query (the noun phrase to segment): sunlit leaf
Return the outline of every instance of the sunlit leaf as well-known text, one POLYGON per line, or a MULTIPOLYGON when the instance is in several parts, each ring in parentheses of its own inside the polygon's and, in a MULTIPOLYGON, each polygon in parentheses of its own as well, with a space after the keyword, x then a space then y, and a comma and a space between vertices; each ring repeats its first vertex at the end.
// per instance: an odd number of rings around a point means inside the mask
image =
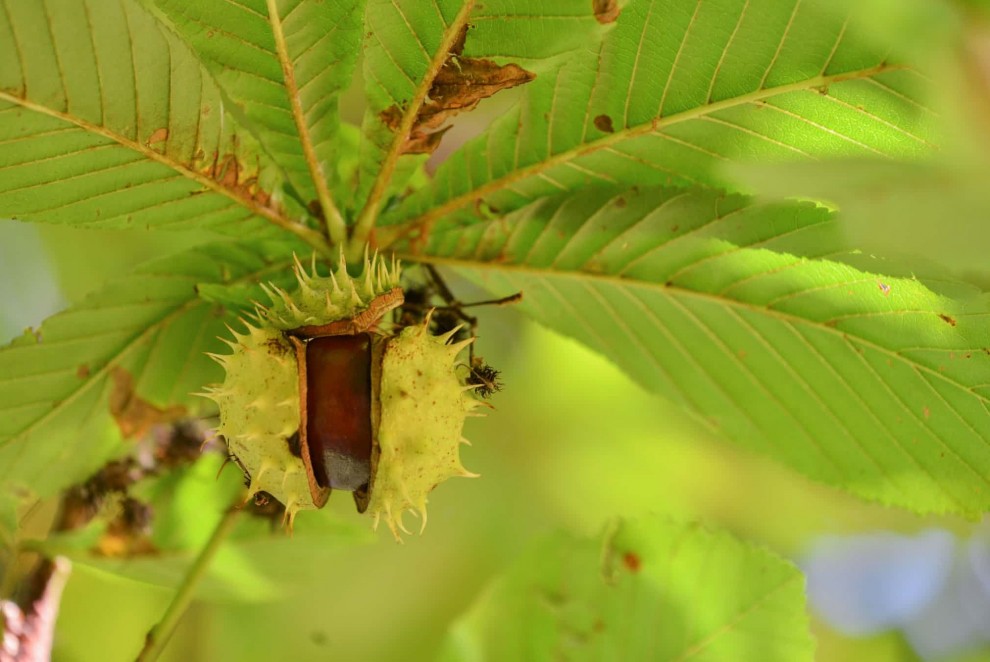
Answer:
POLYGON ((251 0, 220 2, 187 2, 183 0, 145 0, 167 24, 188 42, 217 82, 230 104, 229 109, 250 127, 269 155, 282 167, 304 204, 321 203, 317 187, 336 175, 334 164, 341 158, 339 97, 349 84, 360 49, 364 0, 324 2, 320 0, 251 0))
POLYGON ((990 201, 985 177, 990 165, 990 69, 985 53, 990 40, 990 24, 951 2, 899 3, 886 0, 855 1, 857 22, 851 24, 864 33, 868 27, 884 25, 878 34, 892 47, 899 42, 890 28, 910 23, 911 41, 903 45, 932 78, 925 112, 943 125, 940 149, 927 158, 893 162, 871 158, 837 159, 813 163, 791 164, 756 163, 735 165, 726 172, 746 187, 765 195, 823 200, 839 209, 850 243, 865 250, 919 255, 956 270, 970 269, 987 273, 985 245, 990 239, 984 220, 990 201), (889 18, 891 23, 875 20, 881 15, 889 18))
POLYGON ((273 225, 294 229, 298 206, 280 196, 281 176, 250 135, 225 111, 223 98, 190 52, 132 0, 111 3, 58 0, 50 3, 24 2, 10 3, 0 17, 0 216, 81 226, 185 229, 206 228, 242 234, 270 233, 273 225))
POLYGON ((747 198, 706 191, 593 189, 540 201, 508 217, 432 235, 423 258, 453 267, 500 295, 523 291, 522 309, 541 322, 602 352, 647 387, 696 414, 711 430, 785 462, 812 477, 869 498, 925 512, 980 513, 990 506, 990 331, 985 300, 976 297, 965 303, 935 293, 920 282, 834 261, 846 252, 836 223, 825 210, 808 204, 753 204, 747 198))
MULTIPOLYGON (((474 107, 472 102, 517 85, 531 85, 523 79, 494 82, 475 71, 471 64, 484 61, 510 78, 525 71, 538 78, 551 72, 559 63, 554 56, 573 53, 599 40, 605 28, 594 19, 593 3, 553 0, 537 4, 515 0, 438 0, 429 3, 418 0, 369 0, 366 16, 367 39, 364 63, 365 91, 368 102, 363 128, 368 139, 363 146, 359 186, 362 196, 368 193, 391 149, 404 153, 431 152, 439 143, 445 123, 421 127, 422 109, 428 106, 438 122, 442 111, 465 112, 474 107), (418 132, 420 144, 402 146, 407 137, 416 142, 418 132), (408 113, 409 124, 402 124, 408 113)), ((372 197, 382 195, 384 191, 375 191, 372 197)))
POLYGON ((452 628, 440 658, 446 662, 474 660, 684 660, 793 661, 813 659, 813 646, 804 609, 803 580, 797 568, 763 550, 747 546, 726 535, 652 518, 624 523, 602 543, 556 536, 517 561, 452 628))
POLYGON ((630 0, 603 41, 568 57, 566 65, 524 87, 520 103, 442 164, 432 185, 415 195, 384 219, 386 224, 401 223, 427 230, 437 223, 475 220, 485 212, 504 213, 542 196, 593 184, 664 184, 727 185, 716 166, 735 161, 807 161, 829 156, 904 156, 928 152, 934 139, 931 122, 912 99, 924 80, 918 73, 888 61, 835 16, 801 0, 716 0, 696 3, 673 0, 630 0))

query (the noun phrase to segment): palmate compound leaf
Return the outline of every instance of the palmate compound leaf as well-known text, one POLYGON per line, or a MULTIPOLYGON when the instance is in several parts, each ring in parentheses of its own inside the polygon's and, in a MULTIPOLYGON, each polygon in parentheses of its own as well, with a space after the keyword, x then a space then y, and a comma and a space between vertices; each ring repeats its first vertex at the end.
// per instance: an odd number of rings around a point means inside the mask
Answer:
POLYGON ((325 217, 340 216, 339 206, 348 202, 347 189, 337 186, 335 165, 342 157, 339 104, 340 94, 348 87, 360 51, 365 0, 226 0, 222 2, 189 2, 185 0, 142 0, 160 19, 187 42, 213 76, 230 104, 229 108, 248 125, 268 153, 285 171, 289 181, 307 204, 316 203, 325 217))
POLYGON ((813 660, 813 647, 804 606, 803 579, 797 568, 766 551, 740 543, 728 535, 654 518, 623 522, 601 542, 556 535, 518 560, 451 629, 439 659, 445 662, 476 660, 578 661, 621 660, 724 660, 761 662, 813 660))
POLYGON ((815 479, 871 499, 923 512, 984 513, 990 506, 990 321, 985 295, 958 301, 936 293, 916 279, 887 277, 862 256, 846 255, 837 224, 825 209, 798 203, 757 204, 743 197, 706 190, 596 188, 541 200, 504 218, 434 233, 416 254, 421 259, 451 267, 499 295, 523 291, 522 309, 540 322, 605 354, 647 387, 694 413, 710 430, 784 462, 815 479))
POLYGON ((221 377, 220 369, 204 353, 225 351, 218 337, 227 334, 224 324, 233 321, 224 306, 198 297, 197 288, 202 285, 224 285, 236 290, 253 285, 258 300, 264 298, 258 283, 287 276, 292 249, 301 250, 299 243, 288 247, 281 243, 265 247, 241 248, 231 245, 208 245, 145 265, 126 278, 110 284, 81 303, 46 320, 41 328, 0 349, 0 487, 16 486, 43 497, 86 478, 120 450, 121 431, 134 431, 142 426, 139 403, 193 416, 212 410, 207 400, 191 394, 221 377), (127 409, 128 399, 139 407, 127 409))
POLYGON ((6 2, 0 6, 0 217, 92 227, 128 228, 209 229, 265 237, 277 226, 311 238, 312 232, 293 220, 302 214, 300 205, 281 194, 283 174, 225 109, 223 97, 188 48, 159 25, 136 1, 56 0, 49 2, 6 2))
MULTIPOLYGON (((827 156, 904 156, 928 152, 934 139, 932 118, 921 111, 914 99, 925 79, 917 72, 887 61, 840 18, 806 0, 629 0, 604 39, 567 56, 565 65, 523 86, 518 105, 454 154, 438 170, 432 183, 386 214, 380 225, 407 224, 427 230, 434 225, 473 221, 489 212, 506 213, 542 196, 593 184, 727 185, 716 166, 735 161, 812 161, 827 156)), ((410 228, 378 228, 379 243, 410 234, 410 228)), ((465 53, 472 54, 470 32, 465 53)))

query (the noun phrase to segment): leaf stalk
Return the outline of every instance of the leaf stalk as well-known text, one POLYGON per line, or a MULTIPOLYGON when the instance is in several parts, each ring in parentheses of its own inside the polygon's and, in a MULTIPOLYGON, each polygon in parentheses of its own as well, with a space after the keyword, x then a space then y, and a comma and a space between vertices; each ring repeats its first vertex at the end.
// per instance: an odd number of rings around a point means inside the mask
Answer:
POLYGON ((322 165, 318 160, 302 106, 298 87, 295 78, 295 73, 289 55, 280 15, 278 11, 276 0, 267 0, 269 19, 276 47, 277 54, 281 67, 295 125, 299 134, 306 162, 315 186, 325 225, 326 233, 332 245, 343 245, 347 239, 347 226, 331 195, 322 165))

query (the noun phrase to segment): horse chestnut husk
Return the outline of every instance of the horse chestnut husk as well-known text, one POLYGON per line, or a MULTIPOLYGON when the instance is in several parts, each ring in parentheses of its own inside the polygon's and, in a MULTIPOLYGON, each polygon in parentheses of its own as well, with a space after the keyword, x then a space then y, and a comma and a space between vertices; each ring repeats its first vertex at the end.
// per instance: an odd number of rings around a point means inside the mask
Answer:
POLYGON ((360 275, 351 278, 342 256, 337 270, 320 277, 314 260, 309 272, 296 260, 297 289, 291 293, 273 286, 264 286, 272 305, 258 307, 253 316, 242 320, 246 330, 224 340, 233 353, 213 356, 225 369, 225 380, 202 394, 218 403, 219 431, 247 477, 249 497, 263 490, 284 504, 289 527, 300 510, 322 508, 333 490, 352 491, 359 512, 370 512, 376 526, 382 518, 396 537, 405 529, 401 516, 408 509, 419 515, 425 528, 427 495, 437 485, 453 475, 472 476, 460 463, 459 453, 465 416, 478 404, 469 386, 458 375, 458 355, 471 340, 450 344, 455 331, 435 337, 429 330, 429 320, 414 326, 388 330, 382 318, 403 303, 398 262, 365 257, 360 275))

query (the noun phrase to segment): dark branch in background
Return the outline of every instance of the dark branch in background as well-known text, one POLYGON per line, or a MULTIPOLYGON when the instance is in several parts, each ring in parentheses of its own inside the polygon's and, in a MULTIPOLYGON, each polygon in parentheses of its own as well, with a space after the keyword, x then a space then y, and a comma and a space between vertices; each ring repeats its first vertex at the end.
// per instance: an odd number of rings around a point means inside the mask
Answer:
POLYGON ((45 561, 42 568, 33 575, 33 585, 29 587, 30 594, 19 605, 12 601, 0 600, 0 613, 3 617, 3 638, 0 650, 0 662, 50 662, 54 630, 62 592, 71 570, 71 563, 65 557, 58 557, 53 561, 45 561))

